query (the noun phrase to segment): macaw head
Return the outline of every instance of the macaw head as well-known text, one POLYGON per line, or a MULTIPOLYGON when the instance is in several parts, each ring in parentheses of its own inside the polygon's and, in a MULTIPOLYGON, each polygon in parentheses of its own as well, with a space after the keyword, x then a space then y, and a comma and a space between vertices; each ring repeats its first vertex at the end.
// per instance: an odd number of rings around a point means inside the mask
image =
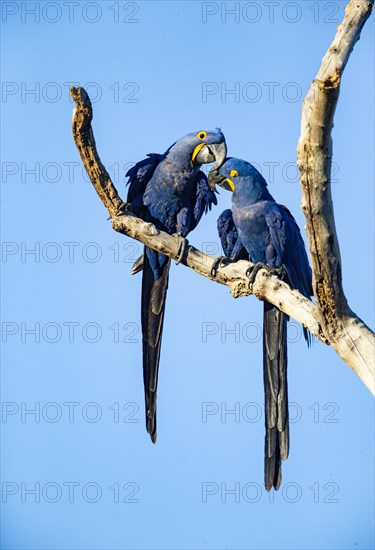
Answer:
POLYGON ((216 161, 213 169, 217 170, 223 163, 226 157, 227 149, 224 135, 219 128, 212 131, 206 130, 202 130, 188 134, 174 143, 167 151, 167 155, 171 160, 183 162, 190 161, 196 165, 200 165, 216 161))
POLYGON ((232 157, 228 157, 219 169, 212 168, 208 176, 209 184, 212 190, 216 190, 216 184, 227 190, 232 191, 246 189, 249 193, 253 190, 266 188, 267 184, 263 177, 254 166, 244 160, 232 157))

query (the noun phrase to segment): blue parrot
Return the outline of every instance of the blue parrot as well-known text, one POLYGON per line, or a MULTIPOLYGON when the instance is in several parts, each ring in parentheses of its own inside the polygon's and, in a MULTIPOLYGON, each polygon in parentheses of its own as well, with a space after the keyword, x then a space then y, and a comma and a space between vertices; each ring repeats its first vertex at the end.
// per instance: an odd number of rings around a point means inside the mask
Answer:
MULTIPOLYGON (((224 136, 219 128, 214 131, 203 130, 191 133, 175 142, 164 154, 151 154, 145 159, 139 162, 127 172, 129 188, 127 198, 131 211, 144 220, 152 223, 159 229, 179 238, 180 243, 177 261, 181 260, 184 254, 187 242, 185 238, 198 224, 203 214, 209 210, 213 204, 217 204, 216 196, 209 186, 206 175, 200 170, 202 164, 215 161, 215 169, 220 167, 226 156, 226 145, 224 136)), ((154 444, 156 440, 156 406, 159 364, 165 306, 170 266, 170 259, 146 246, 142 257, 134 264, 132 273, 143 271, 142 281, 141 314, 143 353, 143 371, 146 417, 146 428, 154 444)))
MULTIPOLYGON (((209 185, 214 190, 217 184, 232 192, 232 209, 225 210, 218 219, 218 230, 225 256, 230 260, 249 259, 256 265, 247 273, 250 287, 254 282, 257 273, 262 267, 277 274, 293 288, 298 290, 307 298, 312 297, 312 274, 305 248, 298 225, 289 210, 276 202, 269 192, 264 178, 249 162, 235 158, 227 158, 218 171, 214 167, 209 174, 209 185)), ((265 405, 265 460, 264 473, 266 490, 279 489, 282 480, 281 461, 287 459, 289 451, 289 429, 287 379, 287 326, 288 316, 272 305, 264 301, 263 351, 263 362, 265 405)), ((310 333, 304 328, 305 341, 310 345, 310 333)))

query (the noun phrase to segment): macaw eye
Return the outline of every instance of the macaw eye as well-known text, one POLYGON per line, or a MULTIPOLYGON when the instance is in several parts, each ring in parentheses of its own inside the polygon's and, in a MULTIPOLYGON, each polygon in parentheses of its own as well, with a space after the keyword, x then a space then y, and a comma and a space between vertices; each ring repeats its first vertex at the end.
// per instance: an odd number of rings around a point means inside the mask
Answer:
POLYGON ((198 139, 203 140, 206 138, 207 134, 205 131, 202 131, 198 133, 196 137, 198 137, 198 139))
POLYGON ((231 170, 230 173, 230 177, 238 177, 238 173, 237 170, 231 170))

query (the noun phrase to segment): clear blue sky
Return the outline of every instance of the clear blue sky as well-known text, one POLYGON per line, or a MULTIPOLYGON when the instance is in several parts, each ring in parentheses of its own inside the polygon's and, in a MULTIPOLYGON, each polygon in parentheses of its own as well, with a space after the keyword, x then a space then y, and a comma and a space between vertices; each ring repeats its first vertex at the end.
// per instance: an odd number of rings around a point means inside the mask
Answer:
MULTIPOLYGON (((102 204, 83 175, 71 132, 70 82, 86 85, 94 102, 94 130, 100 154, 124 198, 124 166, 152 152, 163 152, 173 141, 191 131, 220 126, 226 136, 230 154, 255 162, 269 181, 272 195, 291 209, 302 229, 304 224, 295 161, 302 100, 343 15, 343 2, 235 2, 3 2, 2 94, 3 348, 2 393, 2 549, 373 549, 374 443, 373 399, 360 381, 332 350, 318 343, 308 351, 295 324, 290 329, 289 378, 292 424, 290 457, 283 467, 283 489, 269 497, 263 489, 263 398, 260 333, 262 306, 255 298, 233 300, 226 288, 216 285, 181 266, 172 268, 161 362, 157 445, 153 447, 144 429, 140 331, 140 277, 130 277, 130 265, 141 249, 139 244, 112 231, 102 204), (40 417, 26 412, 39 407, 40 417), (40 14, 26 12, 36 6, 40 14)), ((373 174, 374 18, 366 25, 345 72, 333 133, 335 173, 332 190, 342 257, 345 290, 352 308, 373 327, 373 174)), ((215 222, 220 212, 230 204, 229 193, 222 192, 217 206, 189 238, 195 246, 219 253, 215 222)))

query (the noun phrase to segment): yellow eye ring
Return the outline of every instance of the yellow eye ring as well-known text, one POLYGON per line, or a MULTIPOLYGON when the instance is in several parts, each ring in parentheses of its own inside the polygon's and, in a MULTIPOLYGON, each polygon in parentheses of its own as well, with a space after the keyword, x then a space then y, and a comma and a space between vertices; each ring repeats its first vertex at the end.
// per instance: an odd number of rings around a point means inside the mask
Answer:
POLYGON ((230 173, 230 177, 238 177, 238 173, 237 170, 231 170, 230 173))
POLYGON ((208 134, 204 131, 200 131, 196 136, 198 139, 202 140, 206 139, 207 135, 208 134))

